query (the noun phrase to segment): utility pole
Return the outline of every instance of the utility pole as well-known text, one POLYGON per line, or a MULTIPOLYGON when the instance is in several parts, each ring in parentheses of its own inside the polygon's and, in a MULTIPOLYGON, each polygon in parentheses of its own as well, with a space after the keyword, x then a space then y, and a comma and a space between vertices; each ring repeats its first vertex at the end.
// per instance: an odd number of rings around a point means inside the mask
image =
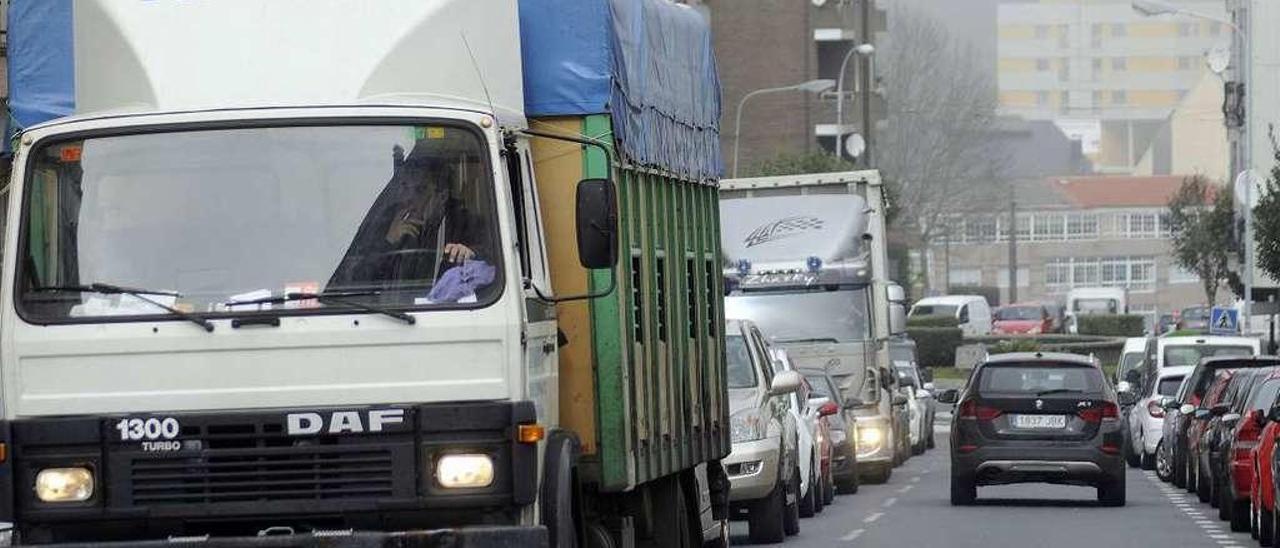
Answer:
POLYGON ((1009 220, 1010 224, 1009 237, 1008 264, 1009 289, 1007 305, 1017 302, 1017 233, 1016 210, 1016 201, 1011 199, 1009 207, 1009 220))
MULTIPOLYGON (((864 138, 866 148, 864 154, 866 165, 870 167, 875 167, 874 160, 874 123, 871 117, 871 102, 875 77, 873 73, 874 62, 870 55, 860 61, 864 63, 861 77, 863 89, 862 114, 864 138)), ((862 0, 861 5, 861 35, 864 43, 871 43, 871 26, 872 0, 862 0)), ((844 154, 841 150, 836 154, 844 154)), ((949 288, 949 278, 947 282, 949 288)))
POLYGON ((944 286, 946 295, 951 293, 950 279, 951 266, 950 259, 950 241, 952 237, 952 228, 949 220, 945 228, 946 232, 943 237, 944 243, 944 286))

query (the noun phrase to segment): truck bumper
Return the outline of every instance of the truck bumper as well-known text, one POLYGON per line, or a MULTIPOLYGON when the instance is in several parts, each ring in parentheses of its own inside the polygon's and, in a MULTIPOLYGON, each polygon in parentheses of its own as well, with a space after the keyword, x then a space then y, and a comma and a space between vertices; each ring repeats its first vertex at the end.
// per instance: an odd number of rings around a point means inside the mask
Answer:
POLYGON ((126 546, 144 548, 171 548, 176 544, 196 548, 252 547, 273 548, 297 548, 312 547, 335 548, 376 548, 385 547, 408 548, 481 548, 494 547, 503 548, 548 547, 547 530, 541 526, 478 526, 464 528, 415 531, 317 533, 230 537, 187 537, 162 540, 70 543, 38 546, 55 546, 61 548, 121 548, 126 546))

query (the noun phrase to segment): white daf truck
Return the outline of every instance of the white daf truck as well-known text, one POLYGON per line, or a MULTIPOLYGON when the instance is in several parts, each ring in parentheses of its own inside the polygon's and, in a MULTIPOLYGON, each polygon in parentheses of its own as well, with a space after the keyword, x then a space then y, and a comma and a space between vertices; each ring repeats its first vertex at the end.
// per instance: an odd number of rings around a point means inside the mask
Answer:
POLYGON ((75 0, 22 2, 9 6, 12 106, 18 123, 11 175, 0 192, 0 520, 13 525, 4 542, 234 546, 694 546, 727 541, 728 483, 719 460, 730 452, 715 181, 719 172, 719 91, 707 24, 693 9, 661 0, 314 0, 170 1, 75 0), (642 191, 680 193, 683 201, 634 208, 642 191), (661 226, 670 239, 638 238, 640 226, 661 226), (648 73, 627 71, 639 57, 655 62, 648 73), (662 80, 668 95, 647 94, 649 78, 662 80), (644 113, 611 111, 619 103, 643 106, 644 113))
MULTIPOLYGON (((891 331, 902 330, 903 317, 901 288, 894 292, 895 303, 891 303, 885 234, 883 187, 877 170, 725 180, 720 186, 722 244, 726 257, 726 318, 752 319, 771 342, 785 347, 798 368, 826 369, 837 382, 858 424, 856 474, 872 482, 887 481, 893 468, 905 457, 898 435, 906 430, 897 407, 906 404, 888 388, 894 379, 888 344, 891 331), (891 323, 892 309, 896 308, 899 321, 891 323)), ((838 481, 854 481, 837 472, 838 481)))

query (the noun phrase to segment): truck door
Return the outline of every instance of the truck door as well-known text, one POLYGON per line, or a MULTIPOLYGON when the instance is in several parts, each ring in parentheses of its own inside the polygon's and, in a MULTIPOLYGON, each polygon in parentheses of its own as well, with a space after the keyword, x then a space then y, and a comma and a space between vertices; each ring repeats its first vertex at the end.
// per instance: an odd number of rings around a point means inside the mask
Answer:
POLYGON ((527 394, 536 407, 539 422, 550 427, 558 425, 558 338, 554 304, 540 300, 537 291, 550 295, 551 286, 536 184, 528 141, 522 138, 507 148, 507 166, 515 212, 521 272, 524 281, 524 371, 527 394))

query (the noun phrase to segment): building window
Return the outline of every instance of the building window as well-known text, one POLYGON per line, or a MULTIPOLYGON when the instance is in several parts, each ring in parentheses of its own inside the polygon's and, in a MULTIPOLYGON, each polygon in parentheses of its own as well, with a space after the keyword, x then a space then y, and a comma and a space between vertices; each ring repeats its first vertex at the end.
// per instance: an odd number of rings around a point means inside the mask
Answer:
POLYGON ((1121 23, 1112 23, 1111 26, 1111 36, 1116 37, 1122 37, 1127 36, 1127 29, 1125 25, 1121 23))
POLYGON ((996 241, 997 231, 997 220, 993 217, 974 217, 966 220, 964 224, 964 239, 965 243, 976 244, 990 243, 996 241))
POLYGON ((1127 71, 1127 57, 1112 57, 1111 60, 1111 69, 1114 71, 1127 71))
POLYGON ((1159 214, 1152 212, 1144 212, 1142 213, 1132 213, 1122 214, 1119 216, 1120 228, 1119 232, 1125 237, 1131 239, 1153 239, 1161 237, 1158 224, 1159 214))
POLYGON ((982 269, 952 269, 948 274, 948 284, 951 286, 982 286, 982 269))
POLYGON ((1034 30, 1034 34, 1036 39, 1044 39, 1048 38, 1049 31, 1049 27, 1046 25, 1036 25, 1034 30))
POLYGON ((1168 269, 1168 284, 1181 284, 1200 283, 1200 278, 1195 272, 1187 270, 1176 264, 1171 264, 1168 269))
POLYGON ((1071 281, 1071 267, 1069 259, 1052 259, 1046 262, 1046 285, 1053 289, 1058 289, 1070 287, 1071 281))
POLYGON ((1113 90, 1111 96, 1112 102, 1113 104, 1122 105, 1127 103, 1127 94, 1126 90, 1113 90))
POLYGON ((1039 213, 1034 217, 1032 241, 1060 241, 1064 239, 1065 233, 1064 218, 1062 214, 1050 213, 1039 213))
POLYGON ((1048 105, 1049 101, 1049 91, 1036 91, 1036 102, 1037 106, 1043 107, 1048 105))
POLYGON ((1046 262, 1046 284, 1052 290, 1061 292, 1072 288, 1101 286, 1126 288, 1135 291, 1149 291, 1155 289, 1155 257, 1125 256, 1117 257, 1086 257, 1054 258, 1046 262))
POLYGON ((1099 23, 1091 24, 1090 35, 1091 47, 1095 49, 1101 48, 1104 29, 1103 25, 1099 23))
POLYGON ((1096 214, 1077 213, 1067 215, 1066 219, 1066 238, 1069 240, 1079 240, 1096 239, 1099 234, 1099 226, 1096 214))
POLYGON ((1036 58, 1036 70, 1042 72, 1050 70, 1050 63, 1049 59, 1045 58, 1036 58))

